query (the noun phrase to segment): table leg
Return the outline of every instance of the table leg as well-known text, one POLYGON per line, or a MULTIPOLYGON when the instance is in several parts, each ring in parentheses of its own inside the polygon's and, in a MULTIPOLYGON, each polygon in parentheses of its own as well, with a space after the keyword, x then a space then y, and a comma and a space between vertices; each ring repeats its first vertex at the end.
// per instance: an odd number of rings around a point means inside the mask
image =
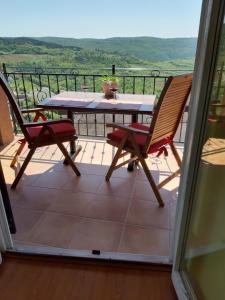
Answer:
MULTIPOLYGON (((73 155, 76 151, 76 146, 75 141, 71 141, 70 144, 70 154, 73 155)), ((69 111, 68 109, 67 114, 68 119, 70 119, 73 123, 73 113, 70 109, 69 111)))
MULTIPOLYGON (((75 140, 70 142, 70 155, 72 159, 75 159, 77 155, 78 155, 82 148, 80 145, 76 147, 76 145, 75 140)), ((73 111, 69 110, 68 109, 67 114, 68 119, 70 119, 73 123, 73 111)), ((66 159, 65 159, 63 163, 66 165, 68 165, 68 163, 66 159)))
MULTIPOLYGON (((131 172, 134 170, 135 161, 133 161, 129 163, 127 169, 130 173, 131 172)), ((136 123, 138 120, 138 115, 136 114, 132 114, 132 123, 136 123)), ((135 155, 131 154, 131 158, 133 158, 133 156, 135 155)))

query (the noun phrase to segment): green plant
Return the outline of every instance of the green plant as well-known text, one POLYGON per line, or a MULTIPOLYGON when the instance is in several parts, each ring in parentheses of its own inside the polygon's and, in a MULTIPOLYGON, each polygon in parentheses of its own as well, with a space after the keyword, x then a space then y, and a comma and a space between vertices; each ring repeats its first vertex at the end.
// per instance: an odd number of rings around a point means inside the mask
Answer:
POLYGON ((119 82, 119 78, 115 76, 111 76, 106 75, 102 76, 102 81, 106 81, 117 82, 118 83, 119 82))

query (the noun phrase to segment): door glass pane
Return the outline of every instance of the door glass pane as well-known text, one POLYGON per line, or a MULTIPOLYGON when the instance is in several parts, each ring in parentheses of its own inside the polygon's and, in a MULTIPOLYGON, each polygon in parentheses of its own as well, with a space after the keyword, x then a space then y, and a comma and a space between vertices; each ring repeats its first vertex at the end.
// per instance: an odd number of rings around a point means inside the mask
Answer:
POLYGON ((186 277, 189 281, 199 299, 216 300, 225 299, 225 64, 225 22, 224 22, 220 38, 220 44, 218 50, 217 60, 213 83, 209 111, 205 131, 204 142, 196 186, 195 190, 194 201, 188 235, 187 243, 182 267, 183 271, 182 275, 186 277))

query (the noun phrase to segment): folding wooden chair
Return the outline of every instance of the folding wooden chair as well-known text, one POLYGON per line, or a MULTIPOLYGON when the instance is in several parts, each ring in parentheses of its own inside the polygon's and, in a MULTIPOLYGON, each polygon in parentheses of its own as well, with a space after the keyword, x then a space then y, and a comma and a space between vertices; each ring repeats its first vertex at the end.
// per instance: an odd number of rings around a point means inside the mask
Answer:
POLYGON ((14 166, 18 156, 22 151, 27 141, 28 144, 29 152, 22 165, 11 187, 12 189, 16 188, 16 187, 26 168, 34 153, 37 148, 49 145, 57 144, 59 148, 65 157, 66 161, 70 165, 77 176, 80 176, 80 173, 67 151, 63 143, 68 142, 74 141, 78 138, 73 124, 71 120, 67 119, 59 120, 54 120, 46 121, 44 116, 41 112, 42 109, 37 108, 25 110, 22 112, 29 113, 36 113, 36 118, 35 116, 34 122, 26 123, 16 101, 15 97, 5 78, 0 73, 0 85, 7 97, 20 127, 25 138, 21 140, 21 144, 15 155, 11 164, 11 166, 14 166), (43 122, 36 122, 41 117, 43 122))
POLYGON ((111 124, 107 124, 107 127, 111 127, 115 130, 107 135, 107 143, 118 148, 111 165, 105 177, 108 182, 114 170, 124 165, 133 161, 140 162, 157 199, 160 207, 164 206, 164 203, 158 189, 161 188, 180 173, 181 160, 174 144, 173 140, 180 122, 191 89, 192 81, 192 73, 179 76, 173 77, 169 77, 163 89, 154 112, 150 127, 137 123, 133 123, 128 126, 121 125, 113 123, 111 124), (157 185, 145 161, 149 154, 156 153, 168 156, 167 145, 169 145, 179 167, 179 169, 157 185), (128 154, 131 154, 131 158, 121 163, 117 164, 118 160, 128 154))
MULTIPOLYGON (((30 114, 34 113, 35 115, 32 121, 33 122, 38 122, 39 119, 41 119, 44 121, 48 120, 47 119, 43 112, 45 110, 41 108, 31 108, 29 109, 22 109, 21 112, 23 114, 30 114)), ((19 147, 16 152, 14 156, 10 165, 10 167, 14 167, 17 161, 25 146, 27 142, 26 138, 18 139, 19 147)))

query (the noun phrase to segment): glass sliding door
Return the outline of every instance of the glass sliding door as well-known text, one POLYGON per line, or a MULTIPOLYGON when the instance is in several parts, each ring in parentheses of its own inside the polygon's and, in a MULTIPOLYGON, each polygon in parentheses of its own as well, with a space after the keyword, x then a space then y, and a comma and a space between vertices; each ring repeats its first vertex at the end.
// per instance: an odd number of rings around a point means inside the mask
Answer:
MULTIPOLYGON (((220 300, 225 299, 225 186, 225 18, 224 1, 204 1, 208 4, 205 8, 215 21, 203 24, 208 31, 207 33, 208 37, 207 44, 211 43, 209 52, 204 54, 207 59, 208 56, 208 69, 203 66, 203 70, 208 73, 208 82, 199 82, 203 78, 199 71, 199 76, 196 80, 205 92, 205 99, 194 99, 201 103, 196 114, 195 125, 192 129, 193 141, 192 147, 186 155, 186 169, 182 170, 186 173, 186 187, 184 183, 182 199, 183 205, 178 213, 178 218, 184 218, 180 223, 180 230, 177 245, 176 260, 174 264, 173 276, 173 280, 176 290, 178 290, 178 284, 182 285, 183 291, 187 290, 182 294, 188 299, 220 300), (213 27, 211 32, 210 26, 213 27)), ((203 16, 207 19, 207 13, 203 16)), ((204 63, 207 64, 205 59, 204 63)))
POLYGON ((183 275, 187 277, 197 296, 201 299, 214 300, 225 299, 225 197, 225 70, 224 66, 225 58, 225 22, 223 22, 217 60, 208 112, 207 121, 205 127, 204 139, 193 200, 192 212, 191 213, 183 262, 183 275))

